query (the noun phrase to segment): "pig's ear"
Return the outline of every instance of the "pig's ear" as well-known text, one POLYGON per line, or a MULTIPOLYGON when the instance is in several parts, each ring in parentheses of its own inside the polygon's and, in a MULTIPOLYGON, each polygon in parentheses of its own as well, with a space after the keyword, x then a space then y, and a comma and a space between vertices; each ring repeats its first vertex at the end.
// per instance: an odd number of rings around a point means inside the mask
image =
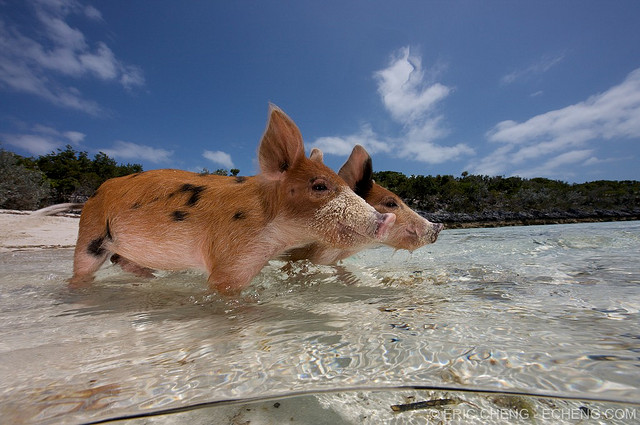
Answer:
POLYGON ((285 172, 301 159, 305 157, 303 142, 301 134, 298 128, 292 120, 280 109, 276 106, 271 104, 269 112, 269 118, 266 129, 262 137, 259 148, 259 162, 261 171, 263 175, 270 179, 277 180, 283 178, 285 172))
POLYGON ((372 174, 372 162, 371 158, 364 148, 360 145, 356 145, 348 159, 338 172, 338 175, 360 196, 364 198, 372 187, 373 183, 372 174))
POLYGON ((311 151, 309 158, 312 160, 317 161, 315 162, 323 163, 323 154, 321 150, 317 148, 313 148, 311 151))

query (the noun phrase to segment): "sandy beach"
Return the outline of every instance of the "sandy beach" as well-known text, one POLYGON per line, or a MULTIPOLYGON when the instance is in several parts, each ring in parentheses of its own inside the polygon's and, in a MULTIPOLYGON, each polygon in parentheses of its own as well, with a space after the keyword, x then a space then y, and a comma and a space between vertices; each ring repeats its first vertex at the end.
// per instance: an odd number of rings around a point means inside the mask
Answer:
POLYGON ((79 216, 68 215, 54 216, 33 216, 29 211, 0 210, 0 252, 24 250, 58 248, 74 248, 78 232, 79 216))

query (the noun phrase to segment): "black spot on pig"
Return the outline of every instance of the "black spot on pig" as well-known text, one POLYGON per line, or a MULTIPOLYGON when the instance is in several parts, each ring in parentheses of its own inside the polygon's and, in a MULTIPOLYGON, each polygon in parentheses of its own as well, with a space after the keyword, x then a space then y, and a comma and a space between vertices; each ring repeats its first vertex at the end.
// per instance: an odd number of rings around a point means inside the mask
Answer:
POLYGON ((103 255, 106 251, 103 246, 105 239, 112 240, 112 237, 109 220, 107 220, 106 226, 105 235, 95 239, 91 241, 87 248, 87 251, 94 256, 99 257, 103 255))
POLYGON ((186 192, 191 192, 191 195, 187 202, 187 206, 194 206, 199 200, 201 196, 201 193, 207 188, 204 186, 195 186, 190 184, 187 184, 183 185, 182 190, 186 192))
POLYGON ((100 237, 91 241, 91 242, 88 246, 87 251, 91 254, 97 257, 99 257, 103 255, 105 251, 105 250, 102 246, 104 242, 104 237, 100 237))
POLYGON ((178 195, 185 193, 189 193, 192 195, 188 199, 185 205, 188 207, 192 207, 200 200, 201 194, 206 188, 206 186, 198 186, 191 184, 187 183, 182 185, 175 191, 168 195, 168 199, 178 195))
POLYGON ((172 219, 177 222, 182 221, 183 221, 187 218, 188 214, 188 213, 184 211, 177 210, 172 213, 172 219))
POLYGON ((241 220, 246 218, 246 213, 243 211, 239 210, 233 215, 233 219, 236 220, 241 220))

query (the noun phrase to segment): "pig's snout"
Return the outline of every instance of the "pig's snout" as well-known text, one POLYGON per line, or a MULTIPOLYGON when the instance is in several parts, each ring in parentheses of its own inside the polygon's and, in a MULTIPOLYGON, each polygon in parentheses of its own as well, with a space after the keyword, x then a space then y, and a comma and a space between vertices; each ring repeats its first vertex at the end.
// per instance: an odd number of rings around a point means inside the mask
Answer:
POLYGON ((436 241, 440 232, 443 230, 444 226, 442 223, 434 223, 432 224, 433 230, 433 234, 431 243, 437 242, 436 241))
POLYGON ((390 228, 392 227, 396 220, 396 215, 392 213, 387 213, 381 214, 376 211, 376 228, 375 235, 377 239, 382 240, 386 239, 388 237, 390 228))
POLYGON ((432 223, 424 219, 420 224, 411 224, 406 227, 405 230, 408 236, 409 240, 416 244, 416 248, 423 245, 436 242, 439 234, 443 229, 444 225, 440 223, 432 223))
POLYGON ((443 229, 444 225, 440 223, 432 223, 424 220, 423 224, 416 225, 412 224, 406 227, 406 231, 413 236, 420 238, 430 234, 432 234, 436 237, 443 229))

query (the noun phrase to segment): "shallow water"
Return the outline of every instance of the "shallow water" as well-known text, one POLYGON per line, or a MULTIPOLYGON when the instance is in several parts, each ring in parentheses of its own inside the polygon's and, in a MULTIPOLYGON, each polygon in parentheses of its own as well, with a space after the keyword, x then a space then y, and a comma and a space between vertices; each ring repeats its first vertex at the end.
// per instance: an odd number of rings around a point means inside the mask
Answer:
MULTIPOLYGON (((570 409, 630 408, 628 416, 594 423, 634 423, 640 406, 640 222, 609 223, 452 230, 443 231, 438 242, 410 254, 383 248, 370 249, 336 267, 273 262, 257 277, 241 299, 229 300, 205 293, 206 277, 196 273, 161 273, 157 279, 143 280, 127 275, 114 266, 103 267, 91 289, 71 290, 66 287, 72 264, 72 249, 0 253, 0 416, 10 423, 80 423, 158 412, 221 401, 254 399, 253 412, 263 412, 262 420, 252 416, 251 423, 281 423, 274 419, 293 407, 297 423, 321 423, 311 418, 342 418, 340 423, 386 422, 423 423, 429 410, 393 413, 388 406, 409 400, 458 399, 457 406, 512 412, 518 409, 493 402, 500 392, 559 397, 550 399, 527 396, 527 409, 536 413, 536 423, 560 423, 541 414, 549 405, 570 409), (449 390, 427 393, 405 388, 417 386, 449 390), (457 393, 454 389, 492 392, 457 393)), ((180 423, 186 414, 192 424, 218 415, 248 415, 246 404, 224 405, 173 415, 134 420, 130 423, 180 423)), ((483 418, 482 423, 513 423, 527 418, 483 418)), ((446 423, 473 423, 453 416, 446 423)))

